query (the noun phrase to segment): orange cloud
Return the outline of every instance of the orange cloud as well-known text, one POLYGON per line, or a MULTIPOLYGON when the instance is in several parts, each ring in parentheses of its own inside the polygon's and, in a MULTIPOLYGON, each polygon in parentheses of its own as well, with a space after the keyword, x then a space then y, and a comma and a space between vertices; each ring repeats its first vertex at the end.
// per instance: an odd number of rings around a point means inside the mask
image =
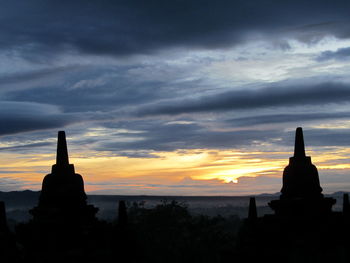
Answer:
MULTIPOLYGON (((175 194, 179 192, 178 186, 183 182, 183 178, 189 178, 195 182, 206 182, 218 190, 217 194, 221 193, 221 186, 231 182, 237 183, 237 187, 227 186, 224 190, 232 189, 232 196, 239 190, 239 186, 243 187, 240 178, 259 177, 278 178, 278 182, 281 182, 282 171, 288 162, 288 157, 293 153, 279 152, 264 152, 224 151, 204 149, 169 152, 154 152, 155 158, 132 158, 121 156, 110 156, 106 153, 101 154, 84 152, 84 155, 77 153, 71 153, 70 162, 75 164, 76 172, 83 175, 87 191, 111 191, 115 194, 122 192, 136 194, 152 193, 175 194)), ((17 183, 18 190, 28 188, 36 190, 40 189, 43 177, 51 171, 51 166, 55 161, 55 154, 40 155, 26 154, 19 155, 15 153, 0 153, 0 177, 15 180, 22 183, 17 183)), ((336 149, 334 147, 321 152, 317 147, 307 152, 312 156, 313 163, 317 165, 322 177, 322 171, 328 170, 350 169, 347 159, 350 153, 350 149, 336 149)), ((203 194, 203 186, 197 188, 194 184, 192 188, 187 187, 181 190, 181 194, 203 194)), ((259 192, 259 185, 251 185, 251 192, 259 192)), ((245 182, 245 189, 249 188, 245 182)), ((215 192, 211 187, 211 193, 215 192)), ((6 188, 3 183, 2 189, 6 188)))

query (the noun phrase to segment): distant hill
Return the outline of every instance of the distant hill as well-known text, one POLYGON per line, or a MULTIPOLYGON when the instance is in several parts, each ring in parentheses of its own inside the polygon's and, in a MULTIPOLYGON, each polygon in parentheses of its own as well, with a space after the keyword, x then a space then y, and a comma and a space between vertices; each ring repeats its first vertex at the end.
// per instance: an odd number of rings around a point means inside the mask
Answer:
MULTIPOLYGON (((112 220, 116 218, 119 200, 126 200, 127 206, 131 206, 135 203, 145 207, 152 207, 163 202, 175 200, 186 205, 191 213, 196 214, 201 214, 211 216, 220 215, 225 216, 236 215, 242 218, 246 217, 248 212, 249 196, 158 196, 136 195, 132 196, 118 195, 88 195, 88 203, 92 204, 99 208, 98 217, 107 220, 112 220)), ((40 191, 23 190, 25 191, 0 192, 0 201, 4 201, 6 206, 7 216, 9 220, 22 221, 30 220, 31 216, 28 211, 37 205, 40 191)), ((274 213, 268 206, 268 202, 279 197, 280 193, 264 194, 255 195, 258 209, 259 216, 274 213)), ((337 200, 336 205, 332 208, 335 210, 341 210, 342 204, 342 199, 344 192, 339 191, 329 195, 337 200)))
POLYGON ((41 191, 37 191, 25 190, 23 191, 16 191, 4 192, 0 191, 0 201, 4 201, 7 207, 8 206, 15 207, 32 206, 36 205, 37 202, 41 191))

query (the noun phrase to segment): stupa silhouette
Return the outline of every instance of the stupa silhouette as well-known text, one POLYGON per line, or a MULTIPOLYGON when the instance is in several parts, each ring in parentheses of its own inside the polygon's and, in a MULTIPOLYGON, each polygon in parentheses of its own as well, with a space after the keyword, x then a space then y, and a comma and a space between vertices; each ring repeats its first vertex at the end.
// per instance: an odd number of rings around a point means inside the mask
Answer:
POLYGON ((312 164, 311 157, 305 155, 305 150, 302 127, 296 129, 294 156, 289 158, 289 163, 285 168, 283 174, 283 184, 279 199, 271 201, 268 205, 274 210, 274 214, 266 214, 261 217, 256 217, 257 214, 255 202, 251 200, 249 207, 249 212, 248 217, 245 221, 240 230, 240 236, 238 244, 239 253, 242 262, 255 262, 259 261, 276 262, 324 262, 343 262, 338 259, 343 257, 338 255, 335 251, 348 243, 347 239, 350 232, 350 228, 349 223, 345 220, 342 212, 335 212, 331 210, 336 201, 334 198, 324 197, 322 191, 316 166, 312 164))
POLYGON ((316 166, 312 164, 311 157, 306 156, 302 128, 298 127, 296 131, 294 152, 294 156, 289 158, 289 163, 285 168, 283 174, 283 185, 281 191, 281 195, 279 200, 270 201, 269 206, 274 210, 276 214, 288 215, 313 214, 317 214, 330 213, 333 204, 335 204, 336 200, 332 198, 325 198, 322 194, 322 189, 320 185, 318 172, 316 166))
POLYGON ((86 221, 93 220, 98 209, 91 205, 87 205, 87 197, 84 190, 84 182, 82 176, 79 174, 75 173, 74 165, 69 163, 68 153, 65 132, 60 130, 58 134, 56 164, 53 165, 51 173, 45 176, 43 182, 38 206, 34 208, 30 211, 34 217, 34 221, 48 222, 65 221, 86 221))

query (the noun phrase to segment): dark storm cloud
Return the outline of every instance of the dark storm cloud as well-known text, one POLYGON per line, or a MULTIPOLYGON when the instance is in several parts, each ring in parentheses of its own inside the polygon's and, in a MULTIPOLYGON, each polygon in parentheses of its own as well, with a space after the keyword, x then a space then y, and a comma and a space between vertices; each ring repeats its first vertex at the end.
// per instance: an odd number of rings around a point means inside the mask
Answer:
POLYGON ((114 1, 110 0, 92 1, 81 0, 71 1, 40 0, 26 1, 8 1, 1 1, 0 20, 0 28, 2 35, 0 43, 0 47, 15 50, 25 56, 33 59, 36 55, 46 57, 52 56, 65 49, 75 49, 83 53, 125 55, 140 53, 146 53, 170 47, 194 47, 213 48, 230 46, 238 43, 257 33, 261 36, 272 37, 276 35, 293 36, 309 41, 321 35, 331 34, 340 37, 348 37, 350 31, 348 27, 350 5, 349 1, 329 1, 311 0, 306 3, 302 0, 290 0, 286 1, 274 0, 270 1, 224 0, 219 1, 203 0, 188 0, 166 1, 160 0, 140 1, 114 1))
MULTIPOLYGON (((244 149, 269 150, 271 146, 276 144, 280 147, 285 147, 292 150, 294 146, 295 129, 287 131, 283 129, 263 129, 265 130, 253 129, 248 127, 242 130, 217 130, 210 128, 210 126, 195 124, 168 124, 157 121, 135 121, 129 122, 110 123, 106 126, 113 129, 113 125, 119 128, 127 129, 133 127, 142 133, 135 134, 125 134, 129 140, 125 141, 121 140, 120 133, 116 142, 112 136, 106 140, 96 140, 93 148, 98 151, 107 151, 114 152, 119 155, 134 157, 138 157, 136 153, 140 151, 144 157, 149 158, 154 157, 155 152, 160 151, 173 151, 183 149, 236 149, 234 148, 244 149), (143 155, 147 153, 152 156, 143 155), (135 154, 130 156, 130 152, 135 154)), ((345 147, 350 146, 350 129, 304 129, 304 137, 306 145, 314 147, 317 146, 341 146, 345 147)))
POLYGON ((136 138, 133 141, 123 142, 119 138, 118 142, 113 142, 113 138, 109 138, 108 142, 100 142, 95 149, 103 151, 116 151, 122 153, 127 150, 170 151, 181 149, 198 149, 202 148, 213 149, 225 149, 248 146, 260 142, 266 142, 281 135, 281 131, 275 130, 268 130, 260 131, 247 129, 243 131, 218 131, 212 130, 207 127, 196 124, 168 124, 157 121, 139 121, 141 122, 124 123, 120 122, 114 126, 126 128, 128 126, 143 132, 138 134, 130 135, 127 136, 136 138))
POLYGON ((60 67, 51 68, 47 68, 40 70, 36 70, 25 72, 18 72, 11 74, 0 76, 0 84, 2 87, 2 89, 8 85, 15 84, 22 84, 26 82, 30 82, 38 80, 44 80, 48 78, 56 78, 63 75, 64 74, 74 73, 76 74, 78 70, 84 69, 88 68, 86 67, 75 65, 70 65, 72 66, 60 67))
POLYGON ((155 84, 150 86, 145 85, 144 87, 132 85, 121 85, 121 83, 108 83, 94 90, 80 89, 72 89, 55 86, 49 88, 45 87, 35 88, 7 93, 6 96, 8 99, 22 101, 33 101, 41 103, 48 103, 61 106, 67 112, 79 112, 100 111, 107 112, 116 109, 121 109, 126 106, 141 104, 158 99, 159 91, 153 87, 158 87, 159 84, 155 84))
POLYGON ((136 81, 136 77, 132 78, 128 73, 129 67, 83 66, 69 66, 47 70, 43 70, 11 75, 7 77, 0 78, 0 84, 2 84, 0 91, 4 91, 3 98, 13 101, 28 101, 56 105, 60 106, 65 112, 78 112, 101 111, 105 112, 128 105, 136 105, 156 100, 168 96, 169 92, 169 84, 164 89, 165 83, 161 81, 136 81))
POLYGON ((335 146, 346 147, 350 146, 350 129, 310 129, 303 132, 307 134, 307 144, 311 146, 335 146))
MULTIPOLYGON (((343 147, 345 149, 350 146, 350 129, 343 128, 341 129, 337 128, 331 129, 319 128, 314 129, 303 129, 304 139, 307 150, 310 147, 343 147)), ((290 131, 285 131, 280 133, 278 142, 279 146, 286 146, 291 149, 295 148, 294 147, 295 131, 294 129, 290 131)))
POLYGON ((322 83, 324 84, 309 85, 277 86, 252 90, 236 90, 210 96, 206 96, 194 99, 171 100, 150 105, 146 105, 140 109, 138 114, 141 116, 154 115, 172 115, 197 112, 208 112, 234 110, 246 110, 263 108, 280 107, 300 106, 311 105, 324 105, 334 103, 343 103, 350 102, 350 89, 349 85, 340 83, 322 83))
POLYGON ((67 114, 63 114, 55 107, 50 105, 34 103, 24 102, 2 101, 0 104, 0 135, 12 134, 16 133, 62 127, 78 120, 72 115, 67 114))
POLYGON ((350 112, 333 112, 331 113, 312 113, 290 114, 281 114, 259 115, 246 117, 236 118, 231 119, 226 121, 226 122, 231 124, 236 127, 241 127, 264 124, 262 125, 271 124, 281 123, 294 122, 300 122, 315 121, 324 120, 331 119, 329 120, 346 119, 350 118, 350 112))
POLYGON ((335 51, 327 51, 323 52, 317 57, 317 61, 324 61, 333 59, 336 60, 346 60, 350 58, 350 47, 348 48, 341 48, 335 51))

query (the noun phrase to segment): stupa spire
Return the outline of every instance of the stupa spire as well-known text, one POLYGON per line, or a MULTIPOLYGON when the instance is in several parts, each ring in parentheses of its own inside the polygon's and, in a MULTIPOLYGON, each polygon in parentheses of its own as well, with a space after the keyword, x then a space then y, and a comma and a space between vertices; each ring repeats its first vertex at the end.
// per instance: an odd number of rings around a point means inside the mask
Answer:
POLYGON ((56 161, 56 165, 59 166, 68 166, 69 164, 68 151, 67 149, 66 136, 64 131, 59 131, 58 134, 57 148, 56 161))
POLYGON ((294 157, 299 158, 305 158, 305 148, 303 136, 303 131, 301 127, 298 127, 296 130, 295 142, 294 153, 294 157))
POLYGON ((5 203, 2 201, 0 201, 0 232, 6 230, 7 228, 7 221, 6 216, 5 203))
POLYGON ((348 216, 350 213, 350 208, 349 195, 348 193, 344 193, 343 196, 343 214, 348 216))
POLYGON ((257 219, 257 210, 255 197, 250 197, 249 206, 248 218, 249 220, 253 220, 257 219))

